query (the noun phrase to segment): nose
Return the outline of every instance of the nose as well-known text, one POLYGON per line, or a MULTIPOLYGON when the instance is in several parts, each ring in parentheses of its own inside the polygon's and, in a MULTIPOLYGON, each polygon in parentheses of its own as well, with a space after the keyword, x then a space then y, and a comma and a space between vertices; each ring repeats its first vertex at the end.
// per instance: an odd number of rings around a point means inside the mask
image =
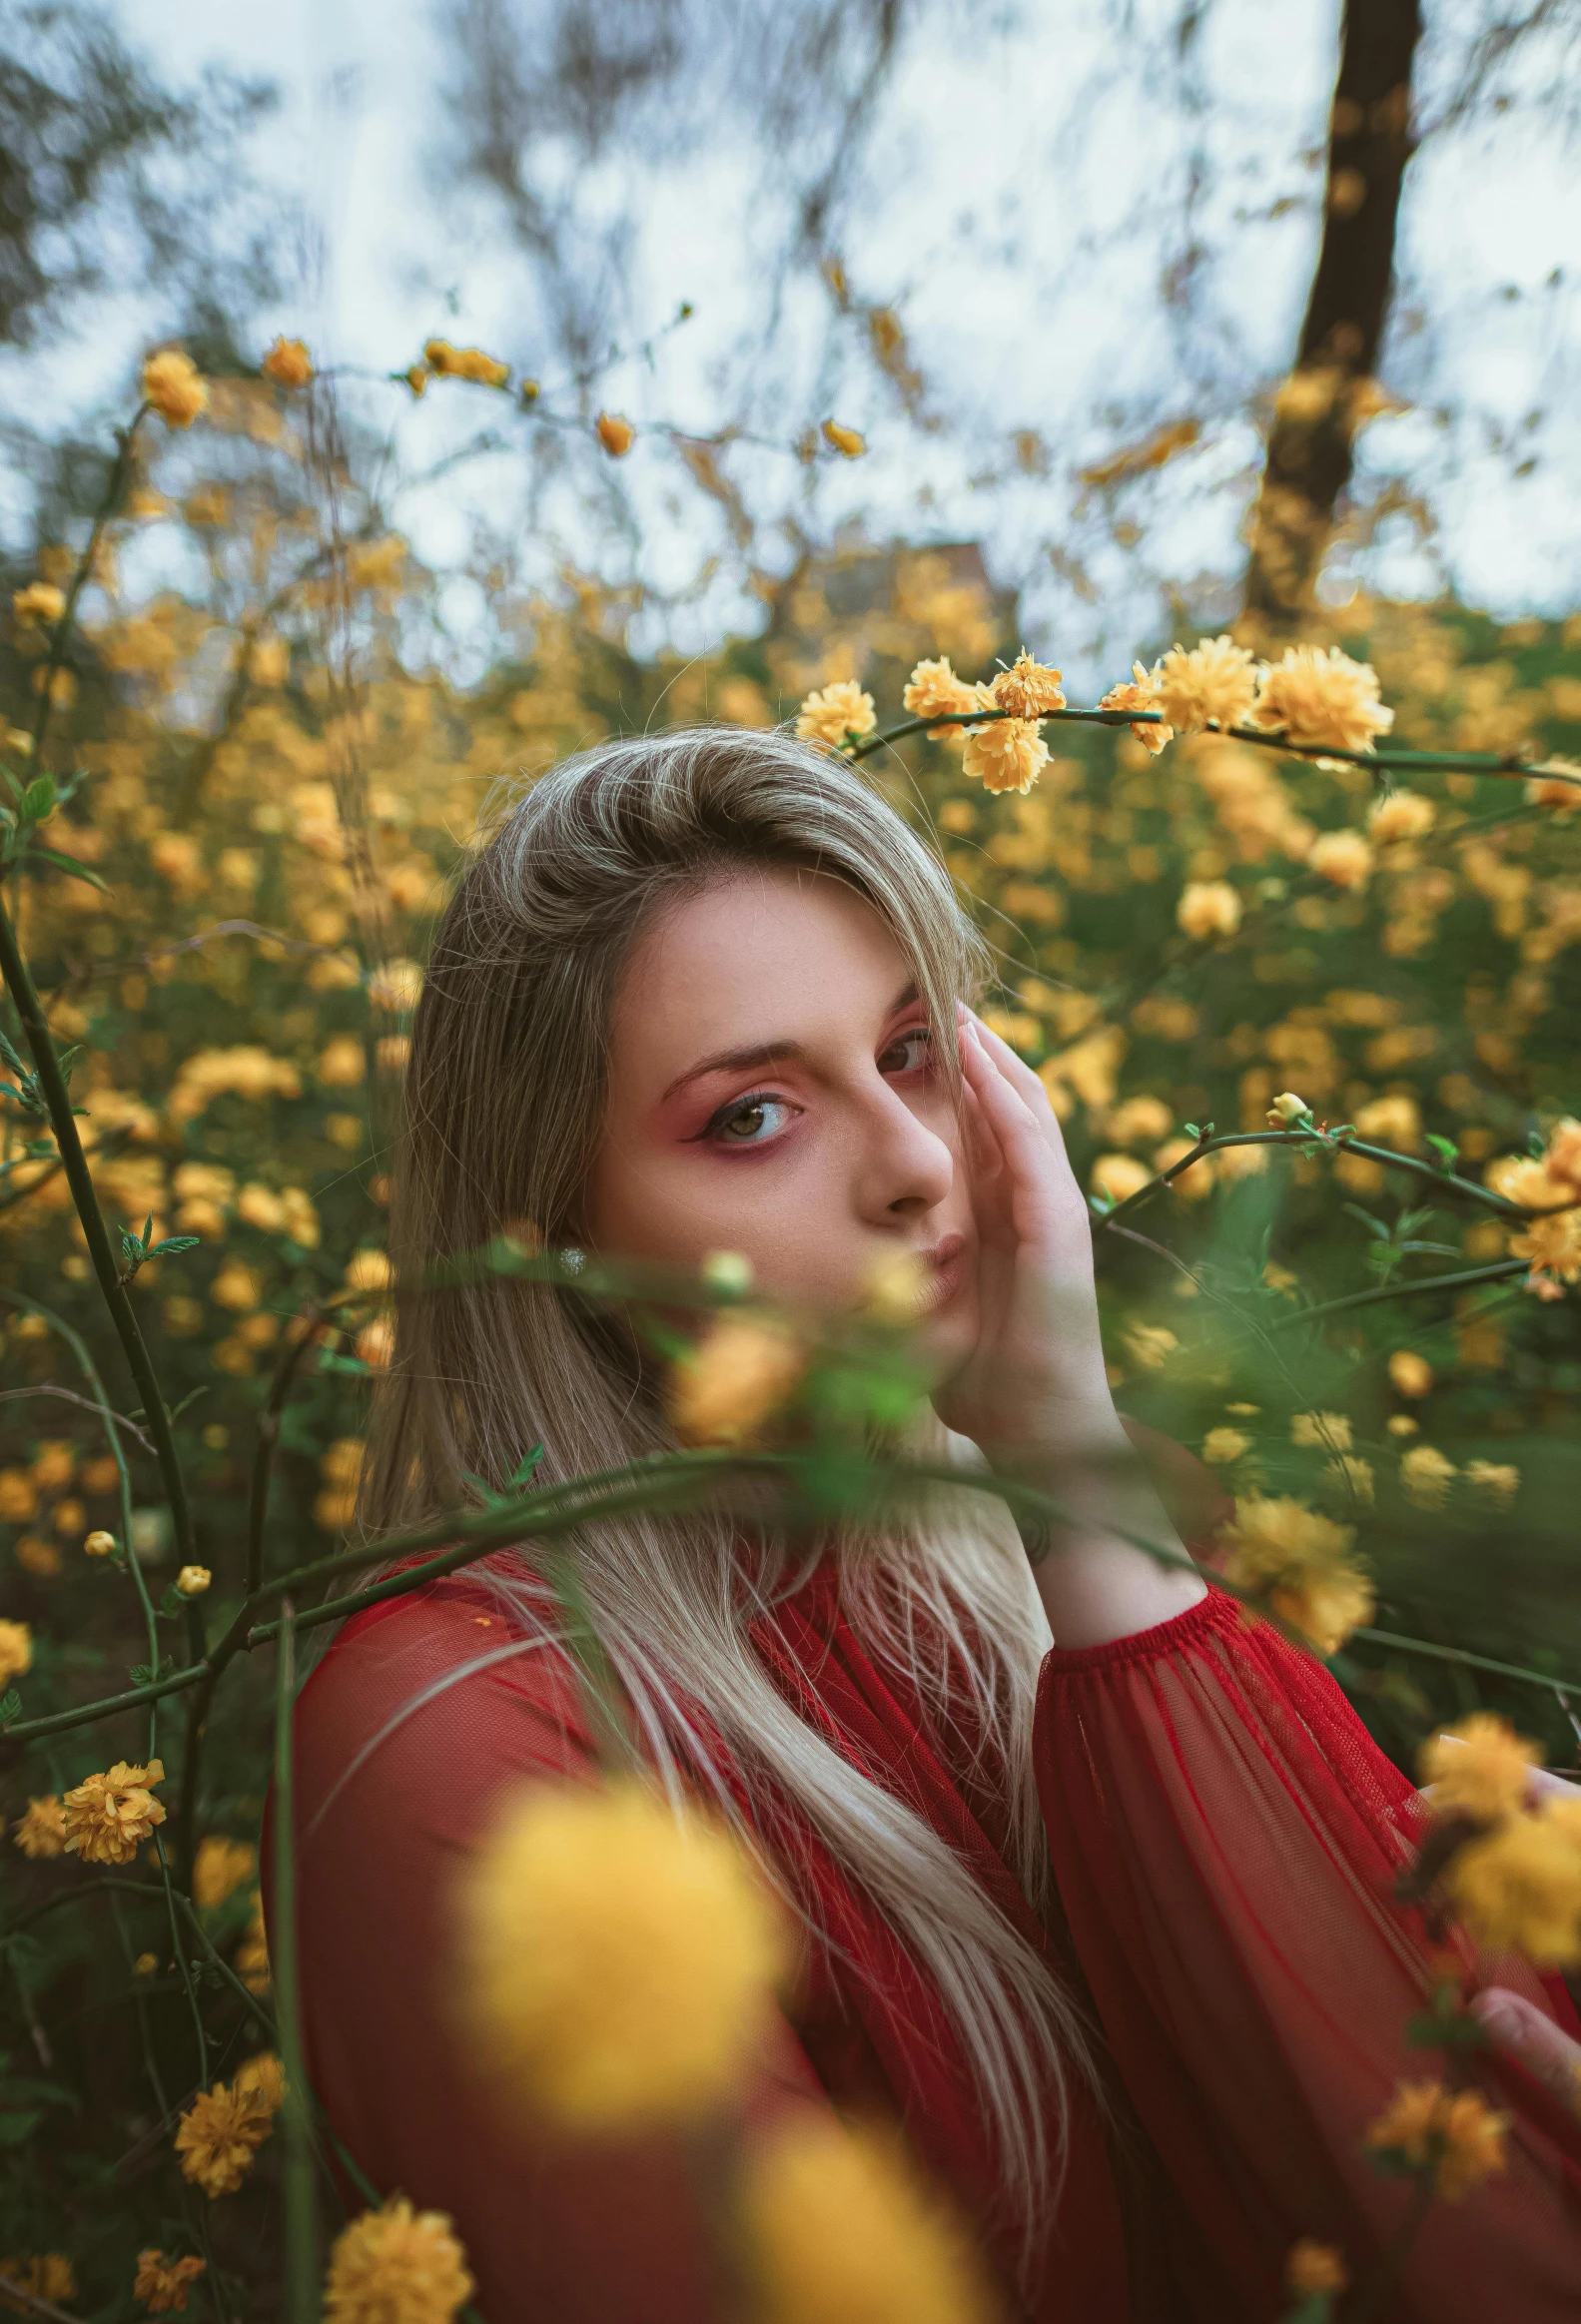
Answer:
POLYGON ((858 1169, 857 1202, 862 1216, 871 1223, 887 1225, 925 1215, 948 1197, 954 1181, 955 1160, 949 1145, 918 1118, 894 1089, 882 1080, 872 1095, 866 1118, 866 1133, 858 1169))

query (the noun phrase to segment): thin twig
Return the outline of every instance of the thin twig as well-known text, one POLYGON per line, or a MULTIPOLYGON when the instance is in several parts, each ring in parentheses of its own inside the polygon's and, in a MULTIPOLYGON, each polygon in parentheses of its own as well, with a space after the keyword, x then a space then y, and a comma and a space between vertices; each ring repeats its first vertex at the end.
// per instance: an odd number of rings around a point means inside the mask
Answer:
POLYGON ((76 1392, 51 1383, 0 1391, 0 1403, 40 1396, 66 1401, 113 1421, 132 1435, 145 1450, 152 1454, 156 1450, 153 1442, 138 1424, 125 1415, 102 1406, 76 1392))

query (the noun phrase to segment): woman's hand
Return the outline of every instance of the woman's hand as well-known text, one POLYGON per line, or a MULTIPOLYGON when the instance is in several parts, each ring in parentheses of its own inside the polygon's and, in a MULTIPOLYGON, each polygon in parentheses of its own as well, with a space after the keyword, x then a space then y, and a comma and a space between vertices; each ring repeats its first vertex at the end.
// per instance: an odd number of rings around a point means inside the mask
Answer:
POLYGON ((1204 1589, 1132 1449, 1109 1391, 1099 1325, 1088 1209, 1071 1170, 1058 1122, 1040 1081, 1004 1042, 963 1009, 961 1037, 969 1154, 979 1245, 979 1332, 974 1354, 934 1398, 942 1418, 977 1442, 995 1467, 1051 1493, 1065 1512, 1035 1570, 1054 1634, 1064 1646, 1105 1643, 1163 1622, 1201 1598, 1204 1589), (1152 1543, 1167 1554, 1156 1558, 1137 1541, 1152 1543))

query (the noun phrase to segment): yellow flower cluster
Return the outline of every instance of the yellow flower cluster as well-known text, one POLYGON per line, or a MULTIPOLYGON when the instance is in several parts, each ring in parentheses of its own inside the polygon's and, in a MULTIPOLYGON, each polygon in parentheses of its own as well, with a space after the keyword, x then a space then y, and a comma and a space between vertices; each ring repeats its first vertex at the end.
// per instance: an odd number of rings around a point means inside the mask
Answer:
POLYGON ((65 594, 58 586, 39 579, 14 592, 12 596, 12 613, 21 628, 29 628, 53 625, 59 621, 65 609, 65 594))
POLYGON ((1336 647, 1297 646, 1287 649, 1278 663, 1261 667, 1250 722, 1264 730, 1281 730, 1289 741, 1310 748, 1370 752, 1376 737, 1393 727, 1394 711, 1381 703, 1378 677, 1369 665, 1357 663, 1336 647))
POLYGON ((1234 935, 1239 926, 1242 914, 1241 900, 1235 889, 1223 880, 1187 883, 1177 906, 1177 923, 1184 933, 1193 940, 1203 942, 1234 935))
POLYGON ((456 348, 442 338, 428 340, 423 351, 423 359, 429 373, 436 378, 454 378, 495 388, 503 388, 509 381, 509 366, 475 348, 456 348))
POLYGON ((1292 1497, 1254 1494, 1235 1500, 1233 1518, 1220 1528, 1218 1539, 1229 1555, 1225 1578, 1302 1635, 1324 1657, 1336 1653, 1354 1629, 1369 1623, 1376 1603, 1370 1580, 1351 1555, 1355 1529, 1325 1517, 1292 1497))
POLYGON ((25 1813, 17 1822, 12 1835, 14 1844, 31 1860, 51 1859, 64 1854, 66 1845, 66 1824, 63 1803, 57 1795, 29 1798, 25 1813))
POLYGON ((524 2112, 565 2130, 585 2133, 691 2119, 730 2099, 770 2016, 772 1986, 785 1961, 778 1915, 731 1837, 694 1814, 678 1819, 664 1800, 632 1781, 598 1790, 533 1787, 509 1805, 467 1873, 462 1890, 462 1974, 458 1998, 483 2058, 524 2112))
POLYGON ((14 1678, 25 1674, 31 1667, 33 1655, 31 1631, 28 1624, 11 1620, 0 1620, 0 1689, 7 1687, 14 1678))
POLYGON ((258 2090, 219 2082, 199 2093, 180 2119, 174 2143, 184 2176, 212 2199, 236 2191, 251 2169, 257 2153, 273 2128, 273 2110, 258 2090))
POLYGON ((1423 1749, 1420 1766, 1434 1818, 1465 1817, 1484 1829, 1455 1850, 1443 1874, 1444 1887, 1459 1917, 1479 1943, 1494 1950, 1515 1946, 1543 1967, 1573 1967, 1581 1962, 1581 1799, 1532 1797, 1530 1785, 1538 1749, 1492 1714, 1476 1714, 1434 1736, 1423 1749))
POLYGON ((231 1048, 199 1050, 184 1060, 172 1086, 167 1111, 173 1124, 184 1124, 198 1118, 216 1097, 230 1093, 260 1102, 275 1096, 294 1099, 302 1094, 301 1076, 295 1066, 259 1045, 239 1045, 231 1048))
POLYGON ((257 1856, 253 1846, 211 1833, 200 1842, 193 1866, 193 1899, 200 1909, 211 1910, 218 1907, 256 1872, 257 1856))
POLYGON ((77 1854, 84 1863, 124 1865, 134 1861, 138 1848, 166 1818, 165 1807, 153 1797, 153 1788, 164 1781, 163 1763, 156 1758, 145 1766, 117 1763, 106 1772, 93 1775, 63 1796, 64 1850, 77 1854))
POLYGON ((1135 663, 1132 678, 1104 695, 1100 707, 1120 711, 1155 711, 1164 723, 1134 726, 1136 737, 1156 752, 1175 735, 1245 727, 1282 732, 1288 740, 1309 749, 1364 751, 1393 724, 1393 711, 1380 703, 1377 673, 1333 648, 1293 647, 1275 664, 1257 664, 1251 652, 1223 634, 1187 649, 1176 644, 1148 671, 1135 663))
POLYGON ((823 689, 810 692, 801 704, 796 726, 797 737, 833 748, 841 747, 853 736, 861 737, 876 728, 876 712, 873 698, 855 681, 834 681, 823 689))
POLYGON ((405 2198, 397 2197, 378 2210, 363 2213, 340 2233, 333 2248, 325 2288, 325 2313, 330 2324, 448 2324, 476 2288, 448 2216, 437 2212, 416 2212, 405 2198))
POLYGON ((1418 793, 1395 789, 1376 801, 1369 811, 1367 820, 1370 837, 1375 845, 1393 845, 1423 836, 1432 829, 1436 816, 1435 804, 1418 793))
POLYGON ((988 2324, 997 2311, 971 2247, 953 2217, 920 2185, 895 2143, 848 2130, 831 2117, 795 2118, 750 2152, 744 2172, 741 2225, 744 2266, 755 2293, 752 2312, 764 2324, 988 2324))
POLYGON ((63 2254, 52 2252, 0 2259, 0 2278, 39 2298, 57 2303, 77 2298, 77 2286, 70 2258, 63 2254))
POLYGON ((1562 1296, 1563 1286, 1581 1281, 1581 1122, 1567 1116, 1551 1128, 1542 1157, 1506 1155, 1487 1164, 1484 1181, 1494 1191, 1539 1213, 1510 1238, 1510 1253, 1529 1262, 1526 1287, 1547 1300, 1562 1296))
POLYGON ((1463 1815, 1488 1825, 1520 1811, 1525 1803, 1532 1769, 1539 1763, 1538 1747, 1515 1733, 1502 1718, 1480 1712, 1436 1733, 1422 1748, 1418 1765, 1424 1785, 1428 1787, 1434 1816, 1463 1815))
POLYGON ((264 377, 289 389, 298 389, 310 384, 314 376, 314 369, 308 348, 304 342, 283 337, 277 337, 262 360, 260 368, 264 377))
MULTIPOLYGON (((981 698, 980 689, 956 675, 948 656, 918 661, 902 694, 903 707, 914 717, 934 720, 950 712, 970 713, 988 707, 981 698)), ((934 740, 953 742, 962 739, 966 729, 956 724, 934 725, 931 730, 934 740)))
POLYGON ((139 2253, 133 2289, 134 2297, 156 2315, 181 2314, 186 2312, 190 2287, 205 2273, 206 2261, 191 2254, 170 2260, 161 2250, 150 2248, 139 2253))
POLYGON ((1366 2131, 1365 2143, 1372 2151, 1393 2158, 1412 2171, 1430 2179, 1433 2191, 1445 2201, 1457 2202, 1505 2166, 1505 2139, 1510 2117, 1491 2109, 1479 2093, 1469 2088, 1451 2092, 1442 2080, 1400 2080, 1389 2104, 1366 2131))
POLYGON ((210 387, 185 352, 167 349, 150 357, 142 367, 142 399, 174 428, 187 428, 210 405, 210 387))

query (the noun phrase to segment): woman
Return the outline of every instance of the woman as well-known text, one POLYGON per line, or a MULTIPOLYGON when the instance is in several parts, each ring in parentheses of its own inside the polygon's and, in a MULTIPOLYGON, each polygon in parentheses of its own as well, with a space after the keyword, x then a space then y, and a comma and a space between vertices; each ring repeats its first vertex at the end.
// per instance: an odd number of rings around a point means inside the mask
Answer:
MULTIPOLYGON (((1088 1216, 1039 1081, 962 1007, 982 985, 983 956, 933 858, 850 769, 776 735, 704 730, 606 745, 531 788, 469 867, 441 927, 415 1025, 394 1240, 402 1284, 526 1219, 552 1243, 692 1268, 719 1248, 745 1254, 761 1291, 804 1307, 847 1308, 899 1253, 923 1268, 938 1414, 960 1456, 1058 1491, 1069 1519, 1035 1564, 992 1494, 952 1491, 878 1541, 794 1552, 709 1513, 589 1527, 577 1550, 585 1601, 654 1764, 732 1814, 808 1926, 808 1967, 751 2093, 750 2115, 815 2103, 896 2120, 975 2222, 1018 2312, 1037 2319, 1266 2320, 1278 2312, 1283 2257, 1301 2235, 1339 2244, 1359 2275, 1398 2232, 1409 2190, 1372 2172, 1360 2141, 1401 2075, 1424 2070, 1402 2035, 1423 1994, 1423 1937, 1386 1900, 1407 1848, 1414 1799, 1322 1670, 1180 1564, 1131 1545, 1180 1542, 1113 1409, 1099 1336, 1088 1216)), ((374 2182, 454 2215, 488 2316, 677 2320, 710 2314, 706 2253, 677 2158, 659 2143, 524 2153, 452 2032, 450 1896, 457 1867, 507 1786, 596 1772, 575 1683, 528 1565, 510 1554, 366 1613, 341 1632, 299 1704, 301 1948, 311 2072, 342 2134, 374 2182)), ((470 1476, 501 1487, 536 1442, 551 1481, 670 1446, 661 1388, 620 1326, 551 1287, 498 1278, 435 1296, 403 1291, 363 1501, 372 1537, 464 1503, 470 1476)), ((1511 2063, 1502 2082, 1532 2102, 1511 2133, 1508 2169, 1462 2207, 1435 2206, 1392 2313, 1432 2324, 1573 2316, 1581 2296, 1581 2223, 1536 2087, 1511 2063)), ((1543 2037, 1554 2007, 1540 1979, 1514 1972, 1512 2010, 1543 2037)))

